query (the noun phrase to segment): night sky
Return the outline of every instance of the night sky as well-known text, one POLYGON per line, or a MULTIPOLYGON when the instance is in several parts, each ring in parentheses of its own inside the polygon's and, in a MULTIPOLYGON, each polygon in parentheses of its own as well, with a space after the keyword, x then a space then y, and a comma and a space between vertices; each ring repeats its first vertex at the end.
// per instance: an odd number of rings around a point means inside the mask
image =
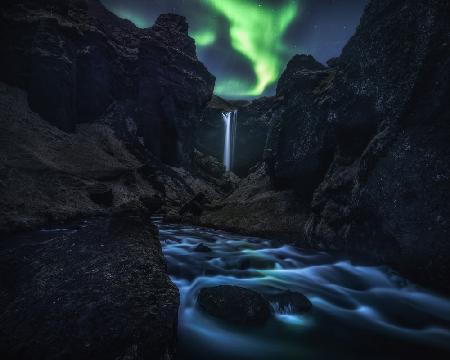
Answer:
POLYGON ((331 58, 339 55, 343 47, 354 32, 368 0, 101 0, 109 9, 119 16, 131 20, 139 27, 147 27, 152 25, 159 14, 169 12, 184 15, 188 20, 190 27, 190 35, 196 39, 198 57, 217 78, 215 93, 226 98, 242 98, 273 94, 278 79, 290 58, 297 53, 311 54, 319 61, 324 63, 331 58))

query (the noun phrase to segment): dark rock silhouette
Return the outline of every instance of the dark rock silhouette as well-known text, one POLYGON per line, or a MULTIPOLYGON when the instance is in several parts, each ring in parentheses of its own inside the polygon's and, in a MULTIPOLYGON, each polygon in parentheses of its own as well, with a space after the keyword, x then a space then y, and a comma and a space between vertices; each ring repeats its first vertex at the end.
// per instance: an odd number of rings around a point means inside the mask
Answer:
POLYGON ((197 252, 204 253, 208 253, 212 252, 212 249, 208 246, 202 243, 201 243, 195 247, 194 251, 197 252))
POLYGON ((99 183, 88 188, 89 196, 92 201, 100 205, 107 206, 111 206, 113 203, 113 194, 112 189, 107 187, 105 184, 99 183))
POLYGON ((141 30, 128 21, 118 18, 108 11, 97 0, 40 2, 24 0, 7 4, 2 14, 0 39, 4 45, 0 51, 0 79, 27 91, 30 107, 50 123, 65 131, 74 132, 78 123, 92 122, 115 107, 126 105, 128 122, 134 122, 139 136, 143 138, 146 147, 158 158, 167 164, 189 166, 192 160, 195 123, 204 107, 211 98, 215 79, 197 59, 194 40, 188 36, 188 24, 183 17, 171 14, 161 15, 153 27, 141 30))
POLYGON ((1 165, 3 182, 0 191, 4 204, 1 208, 0 232, 33 228, 41 224, 59 222, 76 217, 105 213, 108 208, 139 199, 161 198, 158 208, 178 208, 199 192, 205 192, 212 199, 229 183, 218 170, 194 182, 194 134, 197 120, 213 94, 214 78, 196 58, 194 40, 188 36, 188 25, 183 17, 172 14, 161 15, 152 28, 139 29, 127 20, 119 19, 96 0, 49 1, 22 0, 6 2, 2 7, 0 26, 0 40, 5 45, 0 48, 0 104, 2 136, 0 146, 2 153, 1 165))
POLYGON ((224 285, 214 287, 201 289, 197 301, 200 308, 208 314, 228 322, 241 325, 250 325, 261 326, 269 319, 272 313, 270 303, 260 294, 252 290, 236 286, 224 285))

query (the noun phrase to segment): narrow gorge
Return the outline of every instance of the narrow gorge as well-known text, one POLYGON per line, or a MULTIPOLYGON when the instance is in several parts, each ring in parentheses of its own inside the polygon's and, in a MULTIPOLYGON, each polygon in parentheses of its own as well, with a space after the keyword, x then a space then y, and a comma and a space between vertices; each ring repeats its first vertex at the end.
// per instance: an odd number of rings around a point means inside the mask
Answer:
POLYGON ((450 62, 450 3, 445 0, 379 0, 335 2, 210 0, 130 2, 116 0, 4 0, 0 6, 0 352, 2 359, 218 360, 450 358, 450 62), (315 24, 337 15, 324 15, 330 6, 345 6, 360 23, 353 32, 337 23, 347 35, 337 57, 322 61, 330 52, 315 24), (306 30, 295 25, 297 20, 310 24, 319 59, 285 43, 286 38, 299 38, 307 44, 306 30), (147 9, 174 8, 148 24, 145 13, 124 11, 131 4, 147 9), (237 69, 239 82, 229 71, 237 69))

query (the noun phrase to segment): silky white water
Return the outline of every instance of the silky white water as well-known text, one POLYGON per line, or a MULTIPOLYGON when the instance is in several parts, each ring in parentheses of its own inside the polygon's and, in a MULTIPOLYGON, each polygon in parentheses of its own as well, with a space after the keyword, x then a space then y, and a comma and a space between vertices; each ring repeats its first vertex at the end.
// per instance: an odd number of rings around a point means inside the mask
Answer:
POLYGON ((224 124, 225 129, 224 136, 224 154, 223 161, 226 171, 232 171, 232 164, 234 156, 235 141, 236 137, 237 119, 237 110, 233 110, 235 111, 222 113, 224 124))
POLYGON ((405 280, 387 267, 356 264, 348 259, 321 252, 303 250, 264 239, 244 236, 198 227, 162 224, 159 219, 155 219, 160 231, 160 238, 171 278, 180 290, 181 302, 179 312, 179 340, 178 359, 183 360, 300 360, 335 359, 343 360, 420 358, 433 359, 450 359, 450 301, 405 280), (262 328, 249 328, 230 325, 202 313, 196 305, 196 298, 201 288, 225 284, 242 286, 268 295, 276 290, 289 290, 304 293, 314 305, 308 314, 298 314, 292 311, 281 311, 274 305, 275 317, 262 328), (201 253, 193 251, 200 242, 211 248, 210 253, 201 253))

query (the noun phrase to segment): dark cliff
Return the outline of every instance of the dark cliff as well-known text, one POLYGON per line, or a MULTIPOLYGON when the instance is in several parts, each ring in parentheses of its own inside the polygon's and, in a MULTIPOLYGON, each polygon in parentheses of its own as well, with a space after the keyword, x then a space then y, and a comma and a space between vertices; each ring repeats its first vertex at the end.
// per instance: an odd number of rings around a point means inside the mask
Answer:
POLYGON ((171 14, 161 15, 152 28, 138 29, 130 22, 116 17, 97 0, 61 1, 22 0, 2 2, 0 17, 0 70, 1 150, 0 169, 3 177, 0 184, 1 206, 0 231, 27 229, 50 222, 57 222, 76 217, 101 213, 109 207, 132 201, 181 205, 200 190, 188 171, 194 168, 194 134, 197 120, 212 95, 215 79, 197 59, 194 40, 188 36, 188 24, 183 17, 171 14))
POLYGON ((157 232, 150 220, 152 214, 180 207, 201 191, 210 198, 218 197, 216 182, 222 181, 209 175, 208 180, 194 178, 191 172, 203 170, 194 152, 193 140, 196 120, 212 96, 214 78, 197 59, 194 41, 188 35, 188 25, 183 17, 170 14, 160 16, 152 28, 140 29, 108 12, 97 0, 30 0, 8 1, 0 5, 0 253, 0 352, 5 359, 173 359, 175 355, 179 293, 168 277, 157 232), (51 225, 88 217, 88 221, 77 220, 77 225, 60 225, 58 230, 51 225), (24 230, 34 230, 43 226, 51 229, 16 235, 10 233, 24 230))
POLYGON ((30 108, 59 129, 74 133, 77 124, 92 122, 112 109, 119 106, 126 109, 126 116, 137 125, 137 137, 142 137, 146 147, 157 157, 167 164, 190 166, 192 159, 195 121, 211 97, 214 86, 214 78, 197 59, 194 40, 188 36, 188 25, 183 17, 169 14, 160 16, 153 27, 146 29, 137 29, 131 22, 117 18, 97 0, 49 1, 27 0, 18 2, 9 1, 2 6, 0 26, 0 40, 2 44, 0 51, 0 79, 27 92, 30 108))
MULTIPOLYGON (((271 186, 263 185, 253 175, 233 194, 203 217, 204 223, 246 232, 276 234, 295 240, 299 245, 345 252, 387 263, 424 285, 448 292, 450 245, 450 153, 448 147, 450 139, 450 65, 450 4, 446 1, 405 1, 384 0, 369 2, 356 33, 344 49, 340 57, 329 62, 328 67, 318 63, 310 56, 295 56, 289 64, 278 85, 277 98, 282 99, 280 115, 273 121, 265 151, 265 171, 271 181, 271 186), (261 205, 266 193, 284 194, 293 191, 291 197, 273 196, 272 211, 261 205), (245 195, 259 216, 252 212, 253 223, 239 219, 252 210, 238 201, 245 195), (278 220, 286 216, 293 220, 287 225, 278 220), (266 230, 268 223, 273 223, 272 232, 266 230)), ((261 180, 261 168, 257 177, 261 180)))

